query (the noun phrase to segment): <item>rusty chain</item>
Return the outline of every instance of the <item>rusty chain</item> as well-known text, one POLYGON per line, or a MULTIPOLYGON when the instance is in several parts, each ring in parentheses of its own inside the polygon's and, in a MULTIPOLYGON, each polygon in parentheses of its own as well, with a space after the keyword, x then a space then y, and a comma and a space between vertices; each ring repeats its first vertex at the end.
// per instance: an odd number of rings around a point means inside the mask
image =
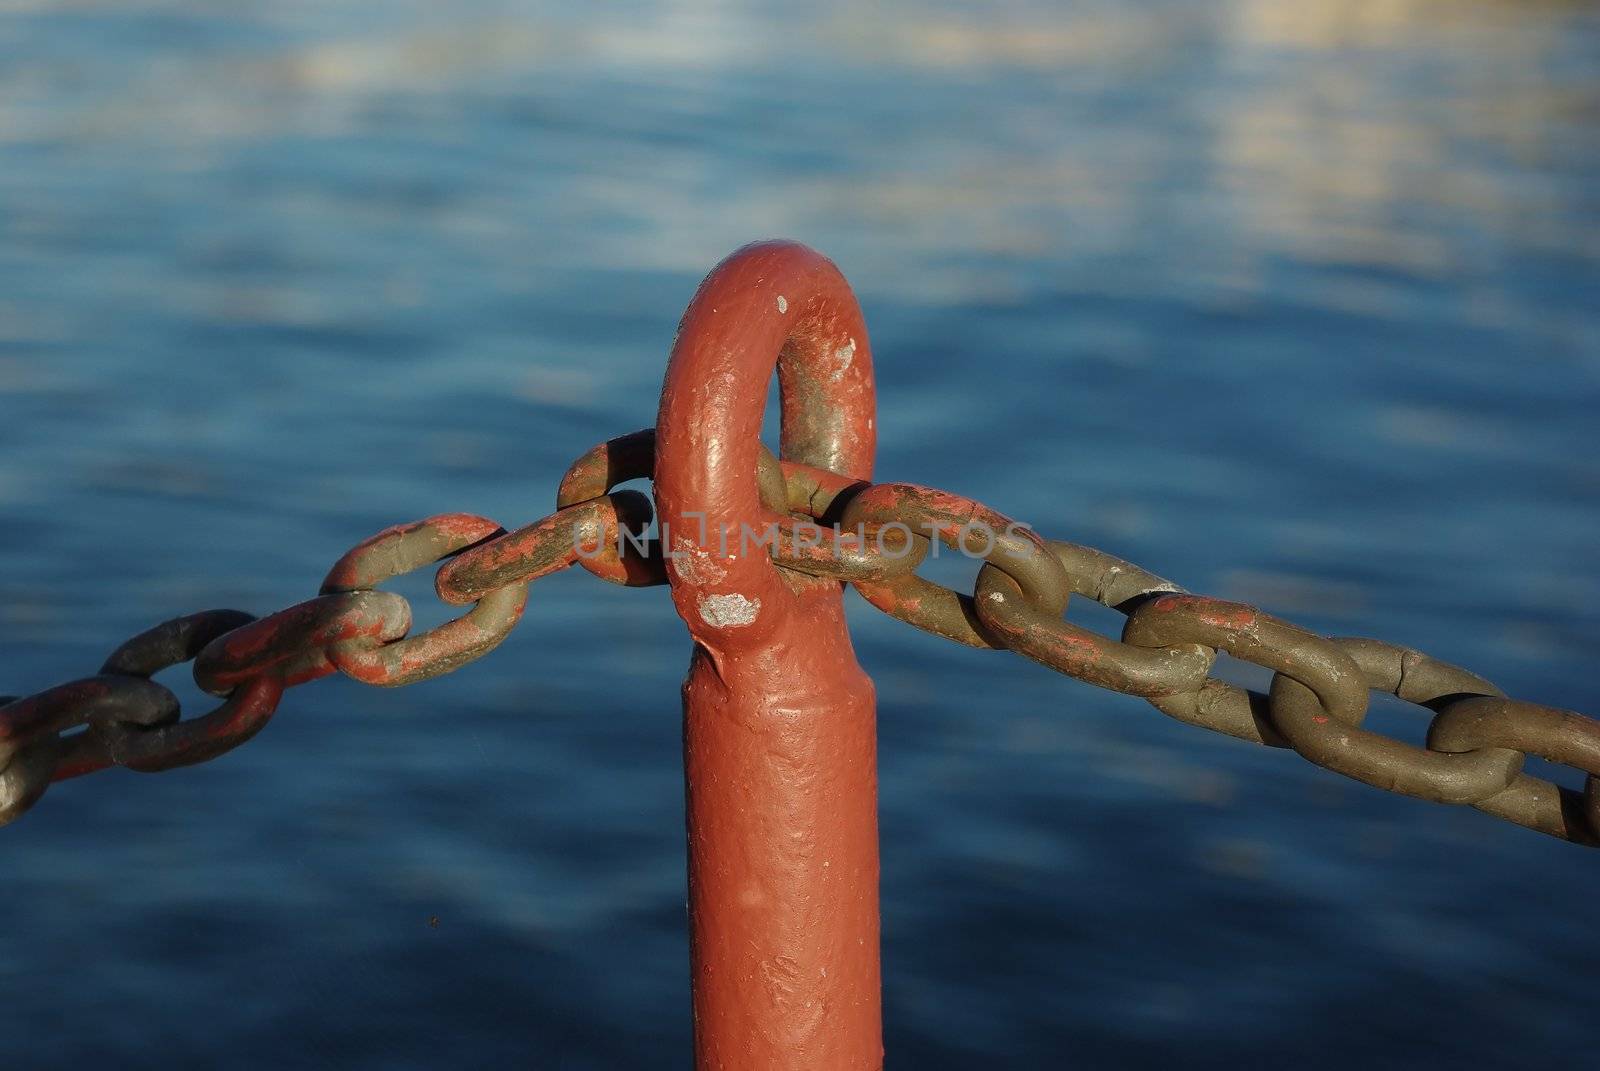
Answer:
MULTIPOLYGON (((971 499, 915 485, 863 483, 774 457, 763 448, 756 478, 764 504, 791 517, 764 546, 780 567, 850 583, 875 608, 931 633, 974 647, 1011 650, 1075 679, 1143 699, 1178 720, 1266 746, 1292 749, 1316 765, 1389 791, 1478 810, 1573 843, 1600 846, 1600 723, 1575 713, 1511 699, 1483 678, 1414 650, 1371 639, 1322 637, 1248 605, 1195 596, 1154 574, 1093 548, 1048 539, 971 499), (1375 689, 1433 712, 1422 748, 1360 727, 1375 689), (985 560, 969 597, 915 575, 934 541, 985 560), (1126 615, 1121 639, 1102 636, 1064 619, 1070 597, 1085 597, 1126 615), (1219 652, 1274 671, 1267 693, 1249 692, 1210 675, 1219 652), (1528 754, 1585 773, 1580 792, 1522 772, 1528 754)), ((338 672, 369 685, 397 687, 449 673, 495 649, 521 619, 532 582, 576 564, 612 583, 649 587, 668 581, 660 538, 643 536, 653 517, 649 498, 617 485, 652 475, 655 439, 650 429, 601 443, 573 463, 559 485, 555 513, 513 532, 474 514, 443 514, 384 530, 355 546, 331 567, 317 596, 259 619, 235 610, 211 610, 166 621, 122 644, 95 674, 24 698, 0 697, 0 825, 16 819, 53 783, 115 766, 151 773, 215 758, 256 735, 272 717, 286 689, 338 672), (434 586, 442 602, 472 608, 439 628, 410 637, 411 609, 405 598, 377 589, 385 581, 441 562, 434 586), (177 697, 150 677, 189 661, 198 686, 224 701, 210 713, 184 720, 177 697)))

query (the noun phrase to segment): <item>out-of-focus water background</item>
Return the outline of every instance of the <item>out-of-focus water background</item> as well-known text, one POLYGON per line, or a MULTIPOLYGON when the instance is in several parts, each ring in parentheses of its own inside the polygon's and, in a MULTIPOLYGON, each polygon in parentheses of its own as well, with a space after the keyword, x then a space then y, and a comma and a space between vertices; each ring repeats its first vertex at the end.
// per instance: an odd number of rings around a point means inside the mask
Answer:
MULTIPOLYGON (((880 476, 968 492, 1054 536, 1100 546, 1210 595, 1259 603, 1315 630, 1391 638, 1477 669, 1515 695, 1598 713, 1600 285, 1600 14, 1592 3, 1357 0, 1016 4, 630 2, 608 4, 0 1, 0 689, 24 693, 91 672, 118 642, 165 617, 218 605, 265 612, 306 597, 347 546, 393 522, 460 509, 519 525, 548 513, 563 468, 594 441, 651 423, 673 326, 703 272, 750 238, 794 236, 831 254, 859 289, 880 374, 880 476)), ((295 691, 259 739, 214 764, 153 778, 116 770, 57 787, 0 838, 0 1035, 20 1067, 686 1068, 689 1038, 678 699, 689 644, 664 592, 614 589, 576 570, 538 584, 524 622, 500 651, 458 675, 390 693, 335 679, 295 691)), ((879 684, 887 1040, 893 1068, 1582 1066, 1596 1047, 1594 884, 1600 857, 1470 812, 1388 796, 1297 760, 1201 732, 1008 655, 956 649, 885 618, 849 595, 859 655, 879 684)), ((1381 703, 1372 724, 1420 741, 1423 718, 1381 703)), ((424 577, 398 585, 426 625, 443 619, 424 577)), ((196 712, 206 704, 180 670, 163 676, 196 712)))

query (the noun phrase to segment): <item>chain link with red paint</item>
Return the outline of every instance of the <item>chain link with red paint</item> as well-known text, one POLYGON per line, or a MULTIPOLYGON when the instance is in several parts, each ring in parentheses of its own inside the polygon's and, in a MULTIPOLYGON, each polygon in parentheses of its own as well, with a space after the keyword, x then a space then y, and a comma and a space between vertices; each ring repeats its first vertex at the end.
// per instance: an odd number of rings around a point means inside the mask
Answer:
MULTIPOLYGON (((1509 699, 1485 679, 1414 650, 1371 639, 1322 637, 1248 605, 1191 595, 1165 579, 1093 548, 1048 539, 971 499, 911 484, 863 484, 824 470, 777 459, 763 449, 756 479, 764 505, 789 516, 762 544, 780 567, 850 583, 874 607, 924 630, 969 646, 1011 650, 1072 678, 1146 700, 1177 720, 1267 746, 1292 749, 1316 765, 1389 791, 1478 810, 1573 843, 1600 846, 1600 723, 1576 713, 1509 699), (1433 712, 1422 748, 1361 728, 1374 689, 1433 712), (915 575, 934 540, 984 560, 972 595, 951 591, 915 575), (1096 634, 1064 619, 1070 597, 1088 598, 1127 616, 1120 640, 1096 634), (1210 676, 1219 652, 1274 671, 1268 692, 1254 693, 1210 676), (1522 771, 1528 754, 1584 773, 1584 789, 1574 791, 1522 771)), ((95 674, 24 698, 0 697, 0 825, 25 812, 52 783, 116 766, 152 773, 215 758, 256 735, 272 717, 285 690, 339 672, 370 685, 393 687, 450 673, 497 648, 521 618, 532 582, 576 564, 612 583, 649 587, 667 582, 662 541, 645 535, 653 516, 649 498, 617 485, 652 475, 656 434, 650 429, 603 442, 573 464, 559 485, 556 513, 509 533, 487 518, 453 512, 386 529, 355 546, 331 568, 316 597, 259 619, 234 610, 211 610, 166 621, 124 643, 95 674), (441 561, 434 585, 443 602, 473 608, 436 629, 410 637, 410 604, 379 584, 441 561), (224 701, 208 714, 184 720, 176 695, 150 678, 163 669, 190 662, 199 687, 224 701)))
POLYGON ((393 687, 441 676, 483 656, 500 644, 523 615, 530 582, 582 560, 585 545, 615 546, 621 530, 635 531, 650 518, 649 501, 633 491, 569 505, 541 521, 509 534, 492 520, 468 514, 443 514, 384 530, 355 546, 330 569, 317 596, 262 618, 233 610, 212 610, 167 621, 129 640, 108 658, 98 674, 24 698, 0 697, 0 826, 13 820, 38 800, 50 784, 115 766, 151 773, 215 758, 254 736, 273 715, 285 690, 339 672, 365 684, 393 687), (449 559, 435 578, 438 595, 449 604, 475 604, 465 614, 433 630, 410 637, 411 609, 404 597, 375 589, 385 580, 449 559), (196 684, 224 700, 216 711, 182 720, 178 697, 150 677, 161 670, 191 661, 196 684))
MULTIPOLYGON (((1259 744, 1292 749, 1314 764, 1387 791, 1438 802, 1465 805, 1533 830, 1585 846, 1600 846, 1600 722, 1573 712, 1508 699, 1496 686, 1474 674, 1414 650, 1367 638, 1325 638, 1248 605, 1191 595, 1159 576, 1091 547, 1039 539, 1008 518, 971 499, 909 484, 843 485, 826 472, 804 473, 788 462, 792 507, 842 527, 899 525, 924 546, 933 538, 985 559, 970 597, 908 573, 847 577, 871 605, 918 628, 970 646, 1009 649, 1075 679, 1141 698, 1178 720, 1259 744), (1424 748, 1361 728, 1373 689, 1432 711, 1424 748), (1070 595, 1091 599, 1128 617, 1120 640, 1103 637, 1063 619, 1070 595), (1210 676, 1218 652, 1274 671, 1268 693, 1251 692, 1210 676), (1581 792, 1523 772, 1529 754, 1585 774, 1581 792)), ((790 568, 839 576, 806 562, 787 561, 790 568)))

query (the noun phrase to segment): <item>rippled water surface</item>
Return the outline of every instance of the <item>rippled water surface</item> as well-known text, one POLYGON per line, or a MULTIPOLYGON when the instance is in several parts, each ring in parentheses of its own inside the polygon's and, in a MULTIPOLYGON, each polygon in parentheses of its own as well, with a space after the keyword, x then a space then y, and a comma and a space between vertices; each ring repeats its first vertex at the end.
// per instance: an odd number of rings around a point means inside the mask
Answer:
MULTIPOLYGON (((971 493, 1053 535, 1106 548, 1200 591, 1261 604, 1322 632, 1384 636, 1476 668, 1513 694, 1597 713, 1600 337, 1600 14, 1588 3, 1349 0, 974 5, 630 3, 620 5, 0 2, 0 688, 23 693, 89 672, 126 636, 168 616, 214 605, 264 612, 306 597, 346 547, 388 523, 455 509, 521 524, 548 512, 560 471, 594 441, 650 423, 674 323, 703 272, 747 239, 791 235, 830 253, 855 283, 871 324, 881 391, 879 475, 971 493)), ((1 838, 0 1033, 17 1068, 190 1066, 658 1068, 689 1064, 678 688, 689 644, 664 592, 612 589, 577 571, 542 582, 513 638, 470 671, 393 693, 332 679, 295 692, 258 740, 214 764, 152 778, 116 770, 58 787, 1 838)), ((954 649, 880 616, 850 595, 853 633, 880 693, 887 1036, 893 1068, 1580 1066, 1595 1050, 1593 889, 1600 857, 1458 810, 1387 796, 1275 752, 1216 738, 1008 655, 954 649)), ((1419 741, 1422 719, 1381 703, 1373 723, 1419 741)), ((399 585, 426 624, 443 618, 420 580, 399 585)), ((166 676, 195 711, 204 702, 178 671, 166 676)))

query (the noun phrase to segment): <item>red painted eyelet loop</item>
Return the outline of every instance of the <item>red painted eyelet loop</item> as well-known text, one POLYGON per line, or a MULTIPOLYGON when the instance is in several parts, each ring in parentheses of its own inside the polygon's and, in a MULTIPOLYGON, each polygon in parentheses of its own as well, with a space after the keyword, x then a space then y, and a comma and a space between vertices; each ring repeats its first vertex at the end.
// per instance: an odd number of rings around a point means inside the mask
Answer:
POLYGON ((715 651, 760 644, 774 622, 790 617, 803 606, 766 553, 747 553, 764 528, 783 517, 762 504, 755 479, 768 383, 776 365, 781 395, 780 456, 860 481, 870 480, 875 449, 875 389, 866 327, 848 283, 828 259, 797 243, 771 242, 749 245, 730 256, 707 277, 683 317, 664 384, 656 434, 655 495, 674 601, 694 637, 715 651))

